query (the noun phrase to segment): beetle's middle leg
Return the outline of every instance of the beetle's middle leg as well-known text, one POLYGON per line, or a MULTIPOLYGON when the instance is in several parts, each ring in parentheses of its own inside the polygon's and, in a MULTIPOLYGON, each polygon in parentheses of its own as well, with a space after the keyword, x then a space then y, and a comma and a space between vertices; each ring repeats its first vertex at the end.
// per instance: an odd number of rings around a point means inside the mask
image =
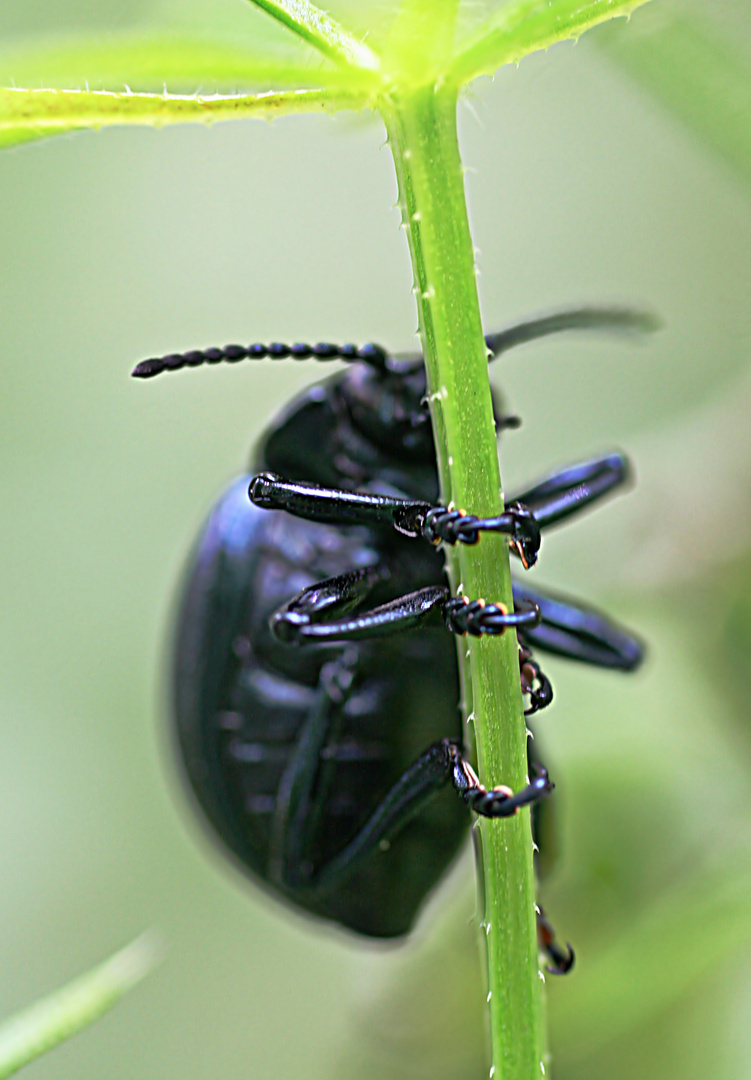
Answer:
POLYGON ((428 586, 370 609, 349 614, 362 602, 377 583, 388 579, 389 571, 385 565, 377 565, 342 574, 305 589, 275 611, 270 620, 271 632, 280 640, 290 644, 319 641, 351 641, 367 639, 443 623, 457 635, 499 635, 511 627, 523 629, 536 626, 541 618, 534 602, 520 601, 516 610, 510 611, 502 604, 451 596, 447 586, 428 586))

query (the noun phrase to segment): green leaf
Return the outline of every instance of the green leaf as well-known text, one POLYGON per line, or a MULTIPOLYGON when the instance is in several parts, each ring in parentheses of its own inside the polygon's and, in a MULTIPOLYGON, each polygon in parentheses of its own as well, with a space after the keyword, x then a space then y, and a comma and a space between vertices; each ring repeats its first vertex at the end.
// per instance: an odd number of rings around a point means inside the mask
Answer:
POLYGON ((648 0, 517 0, 516 3, 504 5, 457 54, 445 73, 448 79, 459 86, 483 74, 491 74, 504 64, 517 63, 531 53, 546 49, 560 41, 579 38, 588 29, 618 16, 628 16, 648 0))
POLYGON ((674 891, 664 895, 635 925, 595 958, 590 958, 585 978, 573 979, 551 1005, 554 1041, 571 1059, 593 1053, 643 1024, 679 999, 724 961, 751 942, 751 908, 748 899, 751 888, 751 870, 744 855, 732 857, 724 866, 703 872, 691 882, 682 881, 674 891))
POLYGON ((644 25, 641 32, 625 34, 604 33, 599 42, 617 62, 686 124, 705 144, 718 153, 745 183, 751 183, 751 59, 737 44, 725 38, 716 26, 684 10, 672 17, 655 20, 655 26, 644 25))
POLYGON ((111 1008, 148 973, 160 958, 161 950, 153 935, 143 935, 99 966, 5 1022, 0 1028, 0 1080, 4 1080, 21 1068, 79 1032, 111 1008))
POLYGON ((0 56, 0 79, 4 84, 79 89, 85 87, 115 89, 164 90, 194 92, 207 86, 213 90, 314 88, 364 85, 368 77, 354 69, 342 70, 311 53, 312 63, 274 53, 259 55, 225 41, 161 35, 148 36, 140 35, 103 40, 96 38, 39 40, 0 56))
POLYGON ((379 70, 380 59, 369 47, 352 36, 345 28, 307 0, 250 0, 254 5, 260 8, 312 45, 324 55, 340 64, 372 71, 379 70))
POLYGON ((48 136, 83 129, 119 125, 138 125, 161 126, 166 124, 196 122, 209 123, 217 121, 250 117, 271 119, 284 114, 308 112, 333 112, 345 109, 359 109, 368 104, 364 92, 337 92, 327 89, 306 89, 231 95, 216 94, 211 96, 75 90, 37 90, 0 88, 0 148, 48 136))

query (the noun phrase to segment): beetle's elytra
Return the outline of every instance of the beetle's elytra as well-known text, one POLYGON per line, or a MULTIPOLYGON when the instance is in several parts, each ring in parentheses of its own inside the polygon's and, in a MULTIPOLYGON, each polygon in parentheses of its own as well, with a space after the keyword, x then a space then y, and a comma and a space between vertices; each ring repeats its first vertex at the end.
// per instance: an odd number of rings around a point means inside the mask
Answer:
MULTIPOLYGON (((186 366, 269 356, 348 360, 348 368, 297 397, 264 433, 253 462, 253 473, 239 478, 217 502, 191 556, 177 626, 172 687, 174 718, 186 775, 203 813, 227 849, 260 882, 301 908, 366 935, 391 939, 409 931, 425 898, 448 868, 467 831, 472 812, 503 817, 547 794, 552 787, 542 766, 530 759, 531 783, 521 791, 483 789, 463 754, 455 634, 501 633, 513 625, 520 641, 520 679, 532 713, 548 705, 553 693, 530 650, 544 650, 598 666, 632 671, 642 659, 639 641, 591 608, 514 583, 515 611, 475 598, 450 597, 437 543, 478 543, 484 531, 503 532, 526 568, 536 561, 541 532, 620 486, 627 474, 626 460, 617 452, 564 469, 516 496, 497 519, 481 519, 437 506, 438 484, 422 358, 394 359, 378 346, 278 345, 210 349, 145 361, 133 373, 141 378, 186 366)), ((560 329, 643 329, 644 317, 617 309, 582 309, 531 320, 486 338, 491 355, 560 329)), ((540 917, 540 940, 556 971, 567 970, 573 958, 557 946, 548 923, 540 917)))

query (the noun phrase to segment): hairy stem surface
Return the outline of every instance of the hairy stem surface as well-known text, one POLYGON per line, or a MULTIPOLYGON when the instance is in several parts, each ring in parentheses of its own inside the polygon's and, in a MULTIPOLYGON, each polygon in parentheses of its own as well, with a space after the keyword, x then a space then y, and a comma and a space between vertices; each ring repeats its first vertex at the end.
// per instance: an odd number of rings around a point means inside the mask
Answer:
MULTIPOLYGON (((502 494, 483 334, 456 126, 457 90, 430 86, 393 97, 384 112, 399 183, 401 211, 411 251, 443 500, 479 515, 495 515, 502 511, 502 494)), ((483 928, 486 937, 494 1080, 531 1080, 545 1074, 540 978, 537 957, 533 860, 528 808, 513 818, 481 823, 485 900, 483 928)), ((480 777, 488 788, 504 783, 518 790, 527 780, 526 731, 521 694, 515 633, 507 632, 503 637, 460 640, 460 658, 467 716, 473 721, 480 777)), ((476 547, 461 547, 449 555, 449 571, 454 591, 512 607, 508 548, 502 537, 485 534, 476 547)))

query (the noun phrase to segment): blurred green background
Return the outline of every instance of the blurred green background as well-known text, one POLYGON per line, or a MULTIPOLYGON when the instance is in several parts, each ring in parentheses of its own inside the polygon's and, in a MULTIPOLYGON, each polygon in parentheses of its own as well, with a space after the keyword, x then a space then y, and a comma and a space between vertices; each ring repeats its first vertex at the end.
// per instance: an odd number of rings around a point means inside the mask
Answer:
MULTIPOLYGON (((158 927, 169 945, 167 962, 103 1021, 28 1070, 35 1077, 326 1078, 471 1079, 485 1076, 473 877, 469 849, 406 946, 382 950, 310 923, 270 904, 212 850, 189 810, 173 763, 165 709, 165 656, 181 567, 200 522, 276 408, 320 373, 302 364, 202 370, 140 385, 128 379, 132 363, 146 356, 235 340, 378 340, 398 351, 413 348, 416 317, 390 159, 379 122, 349 115, 154 131, 113 130, 52 140, 0 154, 0 347, 3 364, 0 434, 0 713, 1 1015, 7 1015, 97 962, 148 926, 158 927)), ((525 426, 505 437, 501 462, 509 490, 562 463, 614 447, 629 451, 639 477, 634 492, 547 542, 536 580, 583 594, 617 614, 649 641, 649 659, 640 675, 628 680, 548 661, 557 701, 535 728, 555 780, 560 860, 540 893, 547 912, 578 953, 577 971, 549 989, 556 1078, 751 1076, 751 978, 751 589, 751 191, 736 163, 661 104, 623 59, 628 34, 658 35, 667 16, 692 10, 688 4, 657 0, 632 20, 478 82, 462 109, 461 127, 486 326, 490 329, 541 309, 581 302, 635 302, 660 313, 665 329, 642 345, 579 336, 532 345, 495 365, 492 379, 525 426)), ((0 0, 0 69, 7 84, 14 64, 3 61, 28 34, 122 33, 147 25, 263 35, 262 21, 240 4, 0 0)), ((739 50, 751 40, 744 4, 723 0, 713 29, 739 50)))

